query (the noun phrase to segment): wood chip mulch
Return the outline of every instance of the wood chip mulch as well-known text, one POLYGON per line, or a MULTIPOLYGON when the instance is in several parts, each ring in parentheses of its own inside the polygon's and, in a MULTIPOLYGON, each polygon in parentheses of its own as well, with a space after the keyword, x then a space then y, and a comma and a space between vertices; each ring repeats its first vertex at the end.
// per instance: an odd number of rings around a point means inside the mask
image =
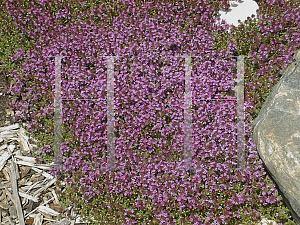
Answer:
POLYGON ((11 225, 16 224, 25 225, 51 225, 88 224, 87 222, 79 223, 80 217, 76 216, 76 212, 72 206, 65 208, 59 200, 57 194, 66 191, 66 181, 59 182, 49 172, 51 169, 52 164, 38 164, 36 158, 31 156, 40 154, 35 144, 37 141, 25 135, 25 129, 20 127, 18 123, 0 128, 0 216, 0 224, 11 225))

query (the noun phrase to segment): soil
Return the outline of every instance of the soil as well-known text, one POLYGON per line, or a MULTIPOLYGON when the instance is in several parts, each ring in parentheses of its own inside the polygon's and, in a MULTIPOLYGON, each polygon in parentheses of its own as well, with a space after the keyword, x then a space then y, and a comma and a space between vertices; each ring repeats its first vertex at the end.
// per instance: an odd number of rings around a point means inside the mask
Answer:
POLYGON ((10 109, 9 103, 12 102, 13 102, 13 97, 14 96, 6 94, 5 96, 6 90, 5 92, 5 87, 10 87, 11 78, 10 78, 8 73, 5 69, 1 69, 0 67, 0 127, 2 127, 14 124, 15 122, 13 115, 10 109))

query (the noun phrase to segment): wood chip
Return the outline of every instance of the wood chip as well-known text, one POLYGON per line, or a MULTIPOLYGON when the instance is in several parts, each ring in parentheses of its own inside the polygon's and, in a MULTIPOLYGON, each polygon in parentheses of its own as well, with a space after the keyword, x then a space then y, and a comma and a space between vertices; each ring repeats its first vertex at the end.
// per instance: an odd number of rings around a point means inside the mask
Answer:
POLYGON ((41 214, 37 214, 35 217, 33 224, 36 225, 42 225, 43 219, 43 215, 41 214))
POLYGON ((11 157, 11 153, 10 153, 7 151, 3 152, 3 153, 0 157, 0 170, 2 170, 2 169, 6 163, 9 158, 11 157))
POLYGON ((31 163, 35 163, 36 161, 37 160, 33 157, 19 156, 15 156, 15 158, 20 159, 27 162, 31 163))
POLYGON ((11 160, 11 167, 10 171, 12 187, 13 191, 13 195, 16 211, 17 209, 17 213, 20 225, 25 225, 24 217, 22 207, 20 200, 20 198, 18 192, 17 177, 15 168, 15 164, 14 160, 11 160))
POLYGON ((15 125, 5 126, 7 127, 2 127, 0 128, 0 132, 5 131, 12 131, 20 128, 19 125, 20 124, 13 124, 15 125))
MULTIPOLYGON (((67 209, 64 209, 57 195, 58 191, 63 193, 66 189, 66 182, 61 182, 59 187, 55 186, 57 179, 52 176, 49 172, 55 163, 45 164, 38 164, 36 158, 32 155, 39 155, 40 150, 36 150, 37 146, 28 141, 38 143, 35 139, 27 137, 25 129, 19 126, 19 123, 5 127, 0 127, 0 172, 1 176, 0 193, 0 224, 12 224, 21 225, 25 224, 40 225, 48 225, 57 224, 61 225, 68 224, 83 224, 81 223, 76 223, 76 218, 70 219, 66 214, 67 209)), ((69 215, 76 215, 72 207, 70 207, 71 211, 69 215)))
POLYGON ((51 209, 51 208, 44 206, 39 206, 38 209, 39 211, 44 213, 47 214, 55 216, 59 215, 59 213, 54 210, 51 209))

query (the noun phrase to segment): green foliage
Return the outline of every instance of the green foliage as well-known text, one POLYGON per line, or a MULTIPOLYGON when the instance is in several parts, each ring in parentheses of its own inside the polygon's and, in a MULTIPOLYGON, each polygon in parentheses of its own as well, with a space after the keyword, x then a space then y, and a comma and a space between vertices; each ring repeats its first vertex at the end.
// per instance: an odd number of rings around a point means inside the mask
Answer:
MULTIPOLYGON (((6 12, 1 10, 0 13, 0 62, 2 62, 2 64, 0 68, 2 70, 6 70, 10 73, 15 69, 19 71, 22 70, 19 68, 20 64, 21 63, 17 62, 12 63, 11 58, 14 54, 17 49, 22 48, 25 52, 30 49, 32 49, 34 45, 34 41, 30 41, 25 39, 24 37, 16 27, 16 25, 13 18, 10 17, 6 12)), ((6 2, 7 1, 1 1, 0 4, 0 8, 3 8, 6 2)))
MULTIPOLYGON (((54 129, 53 119, 46 118, 45 116, 41 116, 38 121, 38 124, 42 124, 50 130, 44 131, 39 131, 35 132, 35 131, 31 132, 31 136, 35 139, 40 141, 37 144, 38 148, 40 148, 46 145, 50 144, 51 148, 51 152, 49 153, 44 153, 39 156, 42 157, 46 163, 51 162, 52 162, 54 157, 53 152, 54 154, 54 145, 53 147, 54 139, 53 129, 54 129)), ((74 138, 74 134, 70 131, 70 129, 67 122, 66 124, 63 124, 62 129, 62 142, 66 142, 70 141, 74 138)), ((70 142, 70 148, 75 149, 73 148, 79 147, 79 145, 72 142, 70 142)), ((65 156, 68 157, 67 153, 65 156)))

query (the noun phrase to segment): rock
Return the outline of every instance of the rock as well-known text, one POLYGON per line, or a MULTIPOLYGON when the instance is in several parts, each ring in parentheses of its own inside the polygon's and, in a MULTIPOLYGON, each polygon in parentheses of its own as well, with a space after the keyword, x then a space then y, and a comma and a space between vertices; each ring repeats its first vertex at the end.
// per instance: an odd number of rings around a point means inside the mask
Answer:
POLYGON ((260 223, 256 225, 277 225, 277 223, 273 220, 269 220, 263 217, 260 223))
MULTIPOLYGON (((279 225, 273 220, 269 220, 264 217, 262 217, 261 221, 257 223, 254 224, 256 225, 279 225)), ((243 224, 238 224, 241 225, 243 224)))
POLYGON ((257 117, 254 122, 253 133, 253 139, 262 160, 267 171, 274 180, 283 196, 284 203, 290 210, 294 219, 298 225, 300 224, 300 58, 300 50, 298 50, 294 56, 295 62, 290 65, 286 70, 280 80, 275 86, 263 105, 257 117))
POLYGON ((256 16, 253 18, 257 18, 258 14, 257 11, 259 8, 258 4, 255 1, 251 0, 239 0, 237 1, 228 1, 230 2, 230 6, 229 11, 221 10, 219 12, 220 16, 220 20, 215 22, 217 23, 222 23, 220 22, 224 19, 227 24, 237 26, 239 25, 238 21, 239 19, 243 23, 247 20, 247 16, 251 18, 252 15, 256 16))

